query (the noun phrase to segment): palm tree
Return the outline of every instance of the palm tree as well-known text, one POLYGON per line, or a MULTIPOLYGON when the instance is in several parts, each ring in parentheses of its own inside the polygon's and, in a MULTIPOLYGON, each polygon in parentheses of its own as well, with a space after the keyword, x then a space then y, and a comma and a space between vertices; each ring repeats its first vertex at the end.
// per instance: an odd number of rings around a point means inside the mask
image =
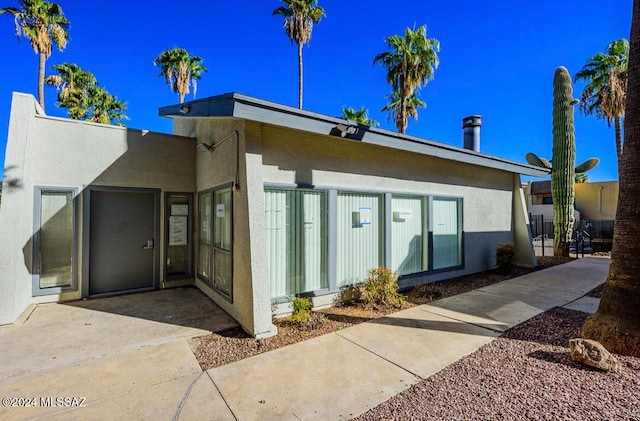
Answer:
POLYGON ((433 79, 435 70, 439 63, 438 53, 440 49, 440 45, 437 39, 425 37, 427 29, 425 24, 416 30, 406 28, 404 36, 397 35, 384 38, 390 50, 376 55, 373 64, 380 62, 387 70, 386 80, 392 87, 394 99, 400 101, 395 112, 399 115, 395 119, 397 128, 401 133, 405 133, 407 124, 397 124, 402 121, 407 122, 408 102, 420 87, 426 85, 428 81, 433 79))
POLYGON ((126 113, 126 103, 119 100, 100 85, 95 77, 91 72, 82 69, 77 65, 70 62, 52 66, 58 71, 58 75, 51 75, 46 78, 46 84, 58 88, 58 99, 56 106, 67 109, 69 119, 83 120, 104 124, 122 125, 119 120, 128 119, 126 113))
POLYGON ((122 126, 120 120, 127 119, 126 112, 126 103, 118 99, 103 88, 98 86, 95 86, 88 89, 87 104, 87 116, 86 120, 102 124, 112 124, 122 126))
POLYGON ((69 117, 73 119, 83 119, 86 112, 83 107, 79 105, 84 97, 88 96, 88 89, 98 85, 96 78, 91 72, 84 70, 74 63, 65 63, 52 66, 59 74, 46 77, 45 84, 56 87, 58 92, 58 96, 56 106, 62 108, 67 108, 69 117))
POLYGON ((628 72, 628 86, 625 108, 627 112, 624 121, 624 152, 620 161, 619 172, 619 193, 615 224, 612 254, 608 276, 598 310, 583 326, 582 335, 598 341, 611 351, 622 354, 640 357, 640 244, 640 226, 637 215, 640 204, 640 163, 637 158, 640 154, 640 0, 634 0, 633 5, 628 72))
POLYGON ((162 51, 154 61, 154 66, 158 67, 162 70, 159 75, 164 77, 167 84, 173 92, 177 92, 179 96, 179 103, 183 103, 186 95, 190 93, 190 86, 193 87, 193 94, 195 99, 197 88, 197 81, 207 69, 201 64, 203 60, 201 57, 193 55, 183 48, 173 48, 162 51))
POLYGON ((594 115, 599 118, 606 120, 608 125, 614 122, 616 148, 618 161, 620 161, 623 151, 621 128, 621 120, 625 114, 625 104, 629 47, 627 39, 620 39, 609 44, 606 53, 601 52, 589 58, 587 62, 574 77, 574 81, 584 81, 588 83, 582 91, 580 110, 586 115, 594 115))
POLYGON ((341 118, 354 121, 360 124, 373 127, 376 127, 380 124, 377 120, 369 118, 367 109, 363 107, 357 110, 351 107, 343 106, 342 109, 342 114, 341 118))
POLYGON ((418 117, 417 107, 426 107, 426 104, 417 97, 415 91, 407 98, 403 100, 403 99, 398 91, 394 91, 386 96, 389 102, 381 111, 389 111, 389 120, 393 120, 399 133, 405 133, 408 125, 408 117, 412 117, 417 121, 418 117))
POLYGON ((67 46, 69 22, 64 15, 60 5, 43 0, 19 0, 21 9, 10 7, 0 9, 0 13, 8 13, 14 16, 17 37, 23 35, 29 39, 32 47, 39 57, 38 88, 38 98, 41 108, 45 108, 44 97, 45 64, 52 52, 53 43, 62 51, 67 46))
POLYGON ((285 17, 284 26, 287 35, 291 41, 297 43, 298 65, 298 77, 299 87, 298 91, 299 101, 299 108, 302 109, 303 97, 303 46, 310 41, 314 24, 319 23, 322 17, 326 16, 323 8, 319 6, 317 0, 281 0, 283 6, 276 8, 271 15, 277 16, 281 16, 285 17))

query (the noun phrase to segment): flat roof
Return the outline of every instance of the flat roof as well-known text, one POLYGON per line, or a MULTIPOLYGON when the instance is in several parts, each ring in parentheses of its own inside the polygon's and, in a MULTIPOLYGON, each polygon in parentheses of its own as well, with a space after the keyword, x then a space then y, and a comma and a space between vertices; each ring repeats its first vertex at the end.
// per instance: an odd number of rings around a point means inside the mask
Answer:
POLYGON ((346 139, 440 158, 485 167, 531 176, 544 177, 548 175, 548 170, 487 154, 382 129, 356 124, 338 117, 333 117, 259 99, 233 92, 159 108, 159 116, 171 118, 187 118, 230 117, 254 121, 281 127, 295 129, 323 135, 336 135, 346 139), (354 133, 345 132, 346 128, 359 129, 354 133))

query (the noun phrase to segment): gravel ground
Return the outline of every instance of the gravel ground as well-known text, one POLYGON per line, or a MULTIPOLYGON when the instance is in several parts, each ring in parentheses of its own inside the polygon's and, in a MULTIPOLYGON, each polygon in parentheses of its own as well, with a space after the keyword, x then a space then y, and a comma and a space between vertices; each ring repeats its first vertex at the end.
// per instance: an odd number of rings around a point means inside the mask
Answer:
POLYGON ((640 359, 620 356, 621 370, 616 374, 601 372, 571 361, 568 349, 568 340, 577 336, 588 314, 561 308, 555 308, 511 329, 494 341, 423 381, 356 418, 361 421, 377 420, 560 420, 640 420, 640 359))
MULTIPOLYGON (((206 370, 240 360, 251 356, 332 332, 397 311, 397 309, 388 309, 384 311, 372 311, 352 306, 342 306, 324 310, 320 313, 315 313, 315 322, 310 326, 302 327, 285 319, 279 319, 274 322, 278 328, 278 334, 259 342, 238 327, 221 332, 192 339, 190 343, 193 352, 202 369, 206 370)), ((404 308, 406 308, 455 295, 472 290, 531 272, 571 261, 573 258, 559 258, 549 256, 538 258, 539 268, 514 268, 507 274, 490 271, 420 286, 403 293, 409 296, 404 308)))

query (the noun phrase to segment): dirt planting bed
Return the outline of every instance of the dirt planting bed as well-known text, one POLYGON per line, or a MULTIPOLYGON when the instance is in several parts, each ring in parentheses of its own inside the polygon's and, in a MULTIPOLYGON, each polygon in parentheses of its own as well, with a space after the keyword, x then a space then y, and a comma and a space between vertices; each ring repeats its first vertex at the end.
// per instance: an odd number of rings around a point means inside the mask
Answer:
MULTIPOLYGON (((247 334, 240 327, 192 339, 190 345, 199 364, 203 370, 223 365, 262 353, 335 331, 398 311, 397 307, 373 311, 350 305, 345 305, 314 312, 313 323, 304 326, 285 319, 274 320, 278 330, 278 335, 259 341, 247 334)), ((403 309, 459 294, 511 278, 574 260, 570 258, 538 257, 538 268, 514 268, 507 274, 490 271, 419 286, 403 293, 408 297, 403 309)))

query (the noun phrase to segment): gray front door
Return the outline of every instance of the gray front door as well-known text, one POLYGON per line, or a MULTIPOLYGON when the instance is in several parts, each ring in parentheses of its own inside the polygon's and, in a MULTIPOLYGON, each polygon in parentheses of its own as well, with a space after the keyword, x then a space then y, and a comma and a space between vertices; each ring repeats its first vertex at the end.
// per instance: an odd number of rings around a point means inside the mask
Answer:
POLYGON ((156 217, 157 193, 153 191, 123 190, 90 190, 90 238, 88 294, 92 295, 150 288, 155 286, 155 260, 157 241, 155 237, 157 224, 156 217))

